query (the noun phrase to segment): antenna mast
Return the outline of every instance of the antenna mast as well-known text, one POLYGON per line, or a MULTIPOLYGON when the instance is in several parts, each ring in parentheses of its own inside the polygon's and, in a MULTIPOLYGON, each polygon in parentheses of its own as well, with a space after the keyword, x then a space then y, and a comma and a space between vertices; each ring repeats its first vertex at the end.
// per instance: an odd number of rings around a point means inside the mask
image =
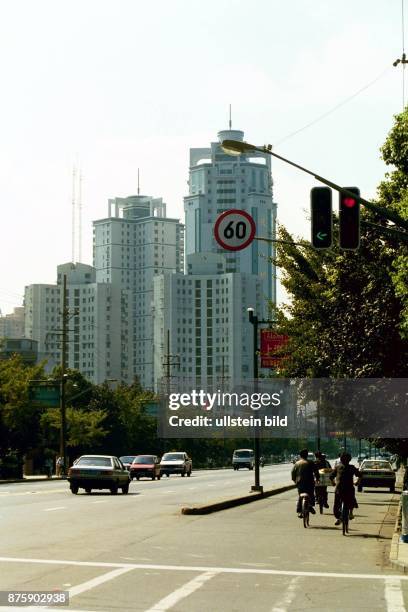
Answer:
POLYGON ((230 131, 232 127, 232 117, 231 108, 231 104, 229 104, 229 127, 230 131))
POLYGON ((82 262, 82 183, 83 177, 81 168, 79 169, 78 186, 78 262, 82 262))
POLYGON ((77 171, 75 163, 72 170, 72 235, 71 239, 72 243, 71 242, 72 251, 71 260, 74 264, 75 260, 75 236, 76 214, 76 175, 77 171))
POLYGON ((138 167, 137 174, 137 195, 140 195, 140 191, 139 174, 139 169, 138 167))

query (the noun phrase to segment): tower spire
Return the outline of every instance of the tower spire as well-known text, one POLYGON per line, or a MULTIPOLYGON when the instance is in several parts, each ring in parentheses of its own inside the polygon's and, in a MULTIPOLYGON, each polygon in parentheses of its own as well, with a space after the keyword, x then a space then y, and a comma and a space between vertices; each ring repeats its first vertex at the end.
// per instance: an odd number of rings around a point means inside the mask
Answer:
POLYGON ((231 114, 232 116, 231 109, 231 104, 229 104, 229 128, 231 131, 232 125, 232 119, 231 114))
POLYGON ((137 194, 140 195, 140 191, 139 174, 139 169, 138 167, 137 174, 137 194))

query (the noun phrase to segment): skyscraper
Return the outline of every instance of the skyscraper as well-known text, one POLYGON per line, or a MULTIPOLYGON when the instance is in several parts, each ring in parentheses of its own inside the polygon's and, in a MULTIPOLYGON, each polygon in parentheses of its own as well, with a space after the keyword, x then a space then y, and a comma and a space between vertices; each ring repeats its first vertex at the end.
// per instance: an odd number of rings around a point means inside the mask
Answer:
POLYGON ((94 222, 94 263, 97 281, 110 284, 120 291, 120 320, 118 326, 111 330, 111 335, 115 334, 120 340, 120 379, 130 384, 137 376, 144 388, 152 389, 154 385, 153 364, 153 334, 152 315, 153 281, 154 277, 165 272, 177 273, 184 270, 184 227, 178 220, 166 217, 166 206, 162 199, 137 195, 124 198, 111 199, 108 203, 108 217, 94 222))

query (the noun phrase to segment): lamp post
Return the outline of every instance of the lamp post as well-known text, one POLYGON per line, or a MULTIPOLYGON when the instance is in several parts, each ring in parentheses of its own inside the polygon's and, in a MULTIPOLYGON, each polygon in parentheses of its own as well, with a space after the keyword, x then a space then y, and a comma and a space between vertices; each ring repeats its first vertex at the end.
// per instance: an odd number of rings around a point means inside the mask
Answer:
MULTIPOLYGON (((249 323, 253 325, 253 367, 254 389, 255 391, 257 387, 258 373, 258 326, 264 324, 270 324, 276 322, 271 320, 259 320, 252 307, 247 309, 249 319, 249 323)), ((259 432, 255 429, 254 448, 254 456, 255 482, 251 489, 252 491, 263 492, 263 486, 260 485, 260 449, 259 432)))

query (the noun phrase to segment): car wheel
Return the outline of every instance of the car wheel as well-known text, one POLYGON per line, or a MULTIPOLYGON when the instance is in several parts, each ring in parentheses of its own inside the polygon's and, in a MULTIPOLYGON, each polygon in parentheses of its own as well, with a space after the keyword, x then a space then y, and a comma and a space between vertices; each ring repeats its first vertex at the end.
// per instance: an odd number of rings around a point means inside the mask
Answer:
POLYGON ((122 494, 128 494, 129 490, 129 483, 127 483, 127 484, 121 487, 122 491, 122 494))
POLYGON ((363 490, 363 489, 362 485, 358 485, 357 487, 357 491, 360 492, 364 491, 363 490))
POLYGON ((156 476, 153 474, 151 478, 153 481, 155 480, 156 476))
POLYGON ((119 486, 115 485, 110 488, 110 491, 112 495, 116 495, 118 492, 118 487, 119 486))
POLYGON ((87 494, 91 494, 91 490, 93 489, 90 488, 85 488, 85 491, 87 494))
POLYGON ((391 488, 389 489, 391 493, 394 493, 395 491, 395 484, 389 487, 391 488))
POLYGON ((76 495, 78 493, 79 487, 76 485, 71 485, 70 488, 71 492, 76 495))
POLYGON ((169 477, 171 475, 167 473, 166 476, 169 477))
POLYGON ((140 476, 136 476, 136 478, 139 482, 140 479, 140 476))

